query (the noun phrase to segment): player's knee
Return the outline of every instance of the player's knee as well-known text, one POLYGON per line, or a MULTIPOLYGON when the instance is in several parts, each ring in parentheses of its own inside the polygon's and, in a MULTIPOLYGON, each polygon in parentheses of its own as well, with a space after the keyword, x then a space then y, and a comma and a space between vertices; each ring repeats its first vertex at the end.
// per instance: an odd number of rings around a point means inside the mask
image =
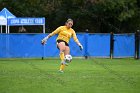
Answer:
POLYGON ((64 54, 65 50, 66 49, 61 48, 63 49, 60 49, 60 53, 63 52, 64 54))

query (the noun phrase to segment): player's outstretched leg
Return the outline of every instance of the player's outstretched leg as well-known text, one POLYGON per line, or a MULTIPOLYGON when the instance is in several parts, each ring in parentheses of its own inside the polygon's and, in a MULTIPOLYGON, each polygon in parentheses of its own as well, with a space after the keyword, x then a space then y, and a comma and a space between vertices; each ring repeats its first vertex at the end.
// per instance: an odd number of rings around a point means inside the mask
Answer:
POLYGON ((63 72, 65 67, 64 60, 64 52, 60 52, 60 56, 61 62, 60 70, 59 71, 63 72))

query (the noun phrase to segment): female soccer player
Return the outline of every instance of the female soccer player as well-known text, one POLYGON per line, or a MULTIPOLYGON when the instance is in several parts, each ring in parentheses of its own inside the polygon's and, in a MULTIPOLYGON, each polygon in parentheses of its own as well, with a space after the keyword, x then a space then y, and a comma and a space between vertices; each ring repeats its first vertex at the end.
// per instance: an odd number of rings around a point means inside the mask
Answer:
POLYGON ((70 38, 73 37, 74 41, 77 43, 80 48, 81 51, 83 48, 83 47, 79 41, 74 30, 72 28, 73 24, 73 20, 72 19, 68 19, 65 23, 65 25, 63 26, 58 27, 57 29, 44 38, 44 39, 40 42, 44 45, 48 39, 52 36, 56 34, 58 34, 58 36, 56 40, 57 42, 57 46, 60 51, 60 55, 59 53, 61 61, 61 63, 60 70, 58 71, 63 72, 64 70, 64 66, 65 68, 66 63, 64 59, 65 55, 69 54, 70 53, 69 42, 70 38))

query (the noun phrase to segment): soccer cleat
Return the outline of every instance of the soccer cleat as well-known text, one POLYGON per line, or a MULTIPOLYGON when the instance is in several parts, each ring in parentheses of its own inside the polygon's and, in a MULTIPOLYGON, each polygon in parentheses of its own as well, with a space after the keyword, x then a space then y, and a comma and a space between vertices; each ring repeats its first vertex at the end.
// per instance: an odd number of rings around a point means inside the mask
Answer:
POLYGON ((60 63, 63 64, 67 66, 68 66, 68 63, 64 61, 60 63))
POLYGON ((68 66, 68 63, 65 63, 66 66, 68 66))
POLYGON ((60 73, 64 73, 64 71, 63 70, 59 70, 60 73))

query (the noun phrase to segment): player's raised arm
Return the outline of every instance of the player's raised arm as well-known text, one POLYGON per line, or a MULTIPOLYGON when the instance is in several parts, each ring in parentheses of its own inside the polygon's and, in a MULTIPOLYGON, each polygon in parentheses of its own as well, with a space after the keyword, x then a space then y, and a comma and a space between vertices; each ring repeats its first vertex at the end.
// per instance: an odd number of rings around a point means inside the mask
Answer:
POLYGON ((79 41, 76 35, 75 31, 73 31, 73 38, 74 40, 80 48, 80 50, 83 50, 83 46, 82 45, 79 41))
POLYGON ((47 40, 52 36, 59 33, 60 31, 60 27, 58 27, 58 28, 47 36, 45 37, 41 40, 41 44, 44 44, 42 45, 46 44, 47 40))

